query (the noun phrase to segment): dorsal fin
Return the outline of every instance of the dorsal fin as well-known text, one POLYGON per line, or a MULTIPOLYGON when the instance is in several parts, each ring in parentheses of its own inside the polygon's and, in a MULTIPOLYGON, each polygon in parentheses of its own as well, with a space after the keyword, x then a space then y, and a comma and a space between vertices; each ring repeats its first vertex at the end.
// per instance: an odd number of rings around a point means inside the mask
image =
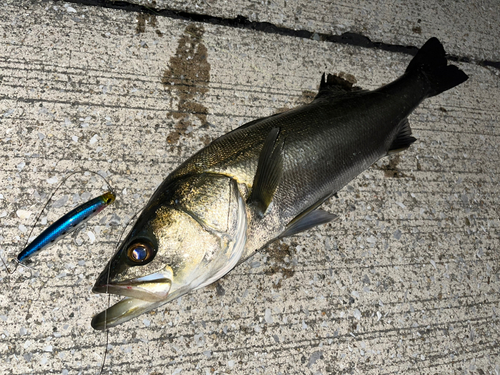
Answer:
POLYGON ((340 75, 336 75, 328 74, 323 73, 320 84, 319 91, 315 98, 330 96, 343 96, 345 94, 363 90, 357 86, 353 86, 353 82, 345 78, 340 75))

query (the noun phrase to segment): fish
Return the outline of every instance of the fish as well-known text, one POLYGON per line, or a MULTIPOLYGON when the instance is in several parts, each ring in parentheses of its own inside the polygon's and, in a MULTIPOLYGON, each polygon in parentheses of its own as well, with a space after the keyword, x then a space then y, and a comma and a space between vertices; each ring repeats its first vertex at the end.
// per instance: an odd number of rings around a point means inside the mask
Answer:
POLYGON ((407 118, 424 99, 437 95, 466 81, 469 77, 456 66, 448 64, 443 46, 437 38, 431 38, 417 52, 402 75, 394 81, 372 91, 359 89, 338 76, 323 74, 317 95, 311 103, 277 114, 251 121, 220 137, 190 157, 167 176, 154 193, 127 235, 96 280, 92 292, 118 295, 124 298, 92 318, 91 325, 96 331, 114 327, 190 292, 204 287, 223 277, 235 267, 275 240, 294 235, 332 220, 336 217, 318 207, 381 157, 406 150, 415 140, 407 118))
POLYGON ((37 237, 23 250, 18 254, 17 258, 18 262, 22 262, 33 255, 50 246, 66 235, 72 232, 79 227, 79 225, 96 215, 109 205, 113 203, 116 197, 113 192, 109 191, 77 207, 66 214, 52 224, 37 237))

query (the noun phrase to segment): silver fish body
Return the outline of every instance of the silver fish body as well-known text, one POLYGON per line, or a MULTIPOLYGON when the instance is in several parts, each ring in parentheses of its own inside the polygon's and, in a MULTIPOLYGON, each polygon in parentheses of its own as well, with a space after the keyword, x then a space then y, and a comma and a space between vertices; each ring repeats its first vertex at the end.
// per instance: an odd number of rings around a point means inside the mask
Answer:
POLYGON ((187 160, 168 176, 156 191, 129 234, 96 281, 93 292, 118 294, 127 298, 93 318, 92 326, 97 329, 114 326, 189 292, 214 282, 270 242, 280 237, 292 235, 332 220, 333 216, 317 208, 327 199, 381 157, 407 148, 414 140, 406 117, 426 98, 436 95, 465 81, 468 77, 455 66, 447 65, 443 47, 437 39, 431 38, 410 63, 404 75, 395 81, 374 91, 355 90, 349 83, 335 76, 323 77, 318 95, 310 104, 282 113, 248 123, 219 138, 187 160))

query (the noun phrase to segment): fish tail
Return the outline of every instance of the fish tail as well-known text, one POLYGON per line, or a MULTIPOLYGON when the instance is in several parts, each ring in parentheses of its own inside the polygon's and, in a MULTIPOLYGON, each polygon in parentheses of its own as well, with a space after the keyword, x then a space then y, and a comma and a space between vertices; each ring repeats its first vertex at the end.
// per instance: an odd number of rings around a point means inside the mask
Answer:
POLYGON ((411 61, 406 70, 406 74, 421 73, 427 78, 427 97, 435 96, 456 86, 467 80, 468 76, 456 66, 452 65, 447 65, 447 60, 445 55, 445 51, 441 43, 437 38, 433 37, 428 40, 421 48, 416 55, 411 61))

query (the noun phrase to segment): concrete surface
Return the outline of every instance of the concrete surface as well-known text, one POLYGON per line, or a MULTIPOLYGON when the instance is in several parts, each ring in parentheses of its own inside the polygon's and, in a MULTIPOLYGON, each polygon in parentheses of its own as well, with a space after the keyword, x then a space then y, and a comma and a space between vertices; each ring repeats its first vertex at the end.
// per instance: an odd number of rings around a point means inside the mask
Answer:
MULTIPOLYGON (((98 374, 105 350, 106 334, 91 330, 90 317, 107 306, 107 298, 89 291, 110 256, 127 221, 141 209, 158 184, 178 164, 209 141, 247 121, 307 102, 314 95, 322 71, 351 73, 361 87, 374 88, 399 76, 411 59, 408 55, 152 16, 121 10, 48 1, 40 3, 18 1, 5 3, 0 13, 0 138, 1 142, 0 251, 3 258, 12 258, 21 250, 34 219, 55 187, 70 171, 88 169, 105 175, 119 194, 116 203, 90 222, 76 237, 68 238, 33 258, 32 270, 19 267, 12 275, 0 271, 0 374, 98 374), (183 78, 197 83, 189 86, 180 84, 183 78)), ((273 245, 224 277, 219 284, 205 288, 109 331, 109 344, 104 373, 127 374, 316 374, 351 373, 500 374, 500 369, 499 142, 499 72, 493 68, 460 63, 471 79, 456 89, 426 101, 409 119, 418 141, 404 154, 378 162, 339 193, 339 198, 325 203, 325 208, 338 215, 340 220, 273 245)), ((84 174, 71 177, 54 197, 57 203, 42 215, 49 223, 73 206, 104 191, 104 181, 84 174)), ((495 44, 475 44, 477 51, 493 51, 495 44)), ((498 23, 489 35, 498 35, 498 23)), ((402 28, 401 37, 412 35, 402 28)), ((46 226, 39 224, 35 234, 46 226)))
POLYGON ((236 1, 202 0, 187 1, 175 0, 131 0, 130 3, 139 4, 151 9, 158 10, 167 9, 198 14, 207 14, 230 19, 239 16, 245 16, 249 21, 268 22, 276 26, 299 30, 305 30, 322 34, 331 34, 356 33, 367 37, 376 42, 413 46, 420 45, 432 36, 438 37, 446 45, 448 53, 480 60, 500 60, 500 40, 498 30, 498 21, 500 17, 500 8, 497 0, 465 1, 401 1, 385 0, 377 1, 355 0, 320 1, 296 0, 272 0, 266 1, 244 0, 236 1))

